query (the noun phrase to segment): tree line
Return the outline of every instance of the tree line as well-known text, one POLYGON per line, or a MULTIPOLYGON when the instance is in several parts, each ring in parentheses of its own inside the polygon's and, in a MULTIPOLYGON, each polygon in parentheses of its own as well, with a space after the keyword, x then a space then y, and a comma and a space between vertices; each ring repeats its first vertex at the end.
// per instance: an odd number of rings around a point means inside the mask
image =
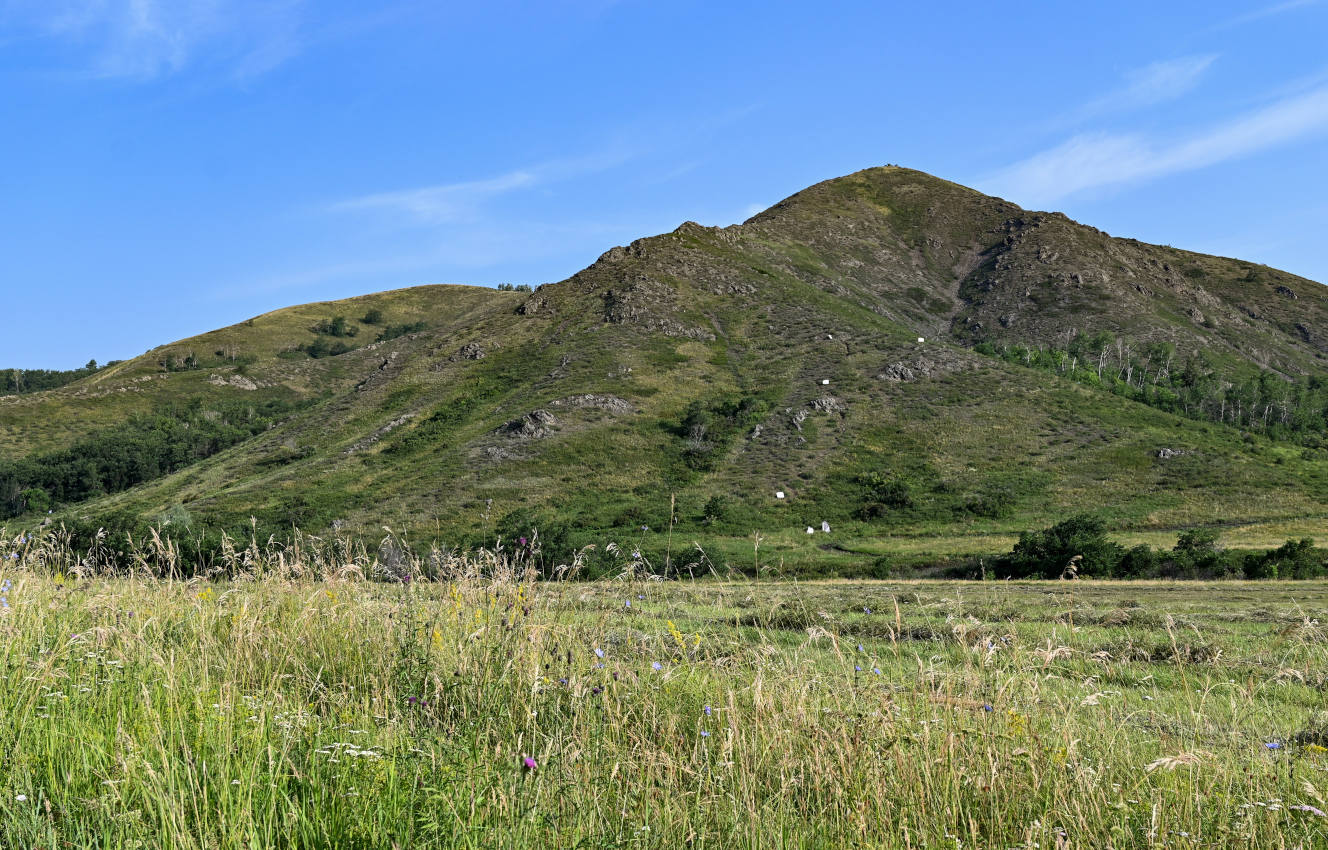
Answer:
POLYGON ((44 513, 56 506, 76 503, 98 496, 119 492, 182 469, 266 430, 297 407, 292 403, 278 400, 208 404, 196 399, 183 404, 163 408, 153 413, 134 416, 126 422, 101 431, 60 450, 33 454, 22 458, 0 460, 0 518, 9 518, 28 513, 44 513))
POLYGON ((1187 418, 1216 422, 1266 434, 1269 438, 1294 440, 1317 446, 1328 427, 1328 380, 1314 375, 1295 381, 1263 369, 1256 375, 1226 377, 1213 367, 1202 351, 1181 359, 1172 343, 1158 342, 1138 344, 1103 331, 1092 335, 1079 333, 1063 347, 1036 347, 979 343, 974 350, 1014 363, 1067 377, 1187 418))

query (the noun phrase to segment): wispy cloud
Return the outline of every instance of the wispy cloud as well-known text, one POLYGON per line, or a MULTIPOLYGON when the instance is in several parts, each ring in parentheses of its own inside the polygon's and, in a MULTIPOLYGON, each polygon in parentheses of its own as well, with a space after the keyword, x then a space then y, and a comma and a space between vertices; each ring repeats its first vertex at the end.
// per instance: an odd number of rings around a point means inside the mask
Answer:
POLYGON ((1307 137, 1328 128, 1328 87, 1321 87, 1297 96, 1284 98, 1264 108, 1243 114, 1203 132, 1168 141, 1153 140, 1138 134, 1081 134, 1058 146, 1018 162, 980 182, 982 188, 1029 206, 1042 206, 1083 191, 1154 179, 1170 174, 1199 169, 1307 137))
POLYGON ((298 32, 304 0, 0 0, 0 30, 53 40, 84 54, 79 71, 97 77, 147 80, 178 72, 192 66, 210 65, 238 78, 257 76, 283 63, 298 51, 298 32))
POLYGON ((331 212, 342 212, 382 211, 402 214, 424 223, 436 224, 455 221, 470 217, 480 203, 487 199, 534 185, 538 179, 531 171, 517 170, 490 179, 429 186, 367 195, 334 203, 327 208, 331 212))
POLYGON ((484 203, 501 196, 611 169, 631 159, 633 154, 624 149, 614 148, 581 157, 554 160, 510 171, 494 177, 477 180, 432 185, 370 194, 334 202, 326 207, 326 212, 339 213, 375 212, 397 215, 420 224, 441 224, 472 220, 480 216, 484 203))
POLYGON ((1283 1, 1255 9, 1219 22, 1208 28, 1205 32, 1214 32, 1243 26, 1267 18, 1308 7, 1320 5, 1323 0, 1283 0, 1283 1))
POLYGON ((1090 101, 1072 113, 1072 119, 1079 120, 1151 106, 1177 99, 1195 88, 1218 56, 1214 54, 1183 57, 1154 63, 1127 73, 1124 85, 1116 90, 1090 101))

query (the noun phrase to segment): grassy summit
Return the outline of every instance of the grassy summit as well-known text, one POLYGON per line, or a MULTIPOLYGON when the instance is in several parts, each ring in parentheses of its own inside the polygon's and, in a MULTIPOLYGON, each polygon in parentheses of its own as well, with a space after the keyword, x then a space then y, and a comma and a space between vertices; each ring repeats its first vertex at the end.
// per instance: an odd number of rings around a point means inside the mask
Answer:
MULTIPOLYGON (((1167 536, 1189 525, 1245 526, 1241 543, 1323 530, 1328 511, 1328 445, 1322 437, 1328 375, 1328 292, 1319 284, 1254 264, 1114 238, 1054 213, 1035 213, 915 171, 887 166, 816 184, 740 225, 714 229, 692 224, 612 250, 571 279, 527 293, 435 285, 291 308, 160 348, 57 389, 0 399, 0 450, 8 461, 71 451, 131 414, 160 414, 192 403, 220 411, 248 400, 291 406, 264 431, 132 488, 55 506, 65 516, 133 515, 185 529, 258 523, 261 536, 300 527, 373 531, 385 524, 453 542, 537 526, 570 544, 635 537, 653 554, 698 542, 723 559, 752 558, 752 531, 768 535, 766 556, 831 564, 875 555, 996 551, 1017 531, 1087 510, 1103 514, 1123 536, 1167 536), (826 520, 834 535, 805 535, 826 520)), ((26 483, 0 475, 16 500, 26 483)))

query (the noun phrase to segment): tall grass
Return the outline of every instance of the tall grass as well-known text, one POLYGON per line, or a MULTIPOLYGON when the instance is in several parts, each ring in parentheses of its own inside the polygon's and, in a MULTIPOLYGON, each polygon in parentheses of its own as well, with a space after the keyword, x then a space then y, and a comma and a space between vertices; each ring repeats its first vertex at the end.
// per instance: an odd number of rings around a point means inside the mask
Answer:
POLYGON ((1316 814, 1328 789, 1328 723, 1318 716, 1328 663, 1328 585, 1037 583, 659 583, 628 572, 620 580, 574 584, 531 582, 519 554, 417 558, 401 552, 388 568, 377 553, 309 545, 319 563, 288 561, 218 581, 99 576, 32 547, 3 570, 8 608, 0 608, 0 847, 331 847, 1308 847, 1328 844, 1328 819, 1316 814))

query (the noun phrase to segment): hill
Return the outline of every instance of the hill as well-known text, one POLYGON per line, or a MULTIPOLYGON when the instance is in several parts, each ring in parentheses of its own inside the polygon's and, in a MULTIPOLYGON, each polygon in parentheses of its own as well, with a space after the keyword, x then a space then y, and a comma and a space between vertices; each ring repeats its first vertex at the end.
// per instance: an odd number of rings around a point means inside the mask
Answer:
POLYGON ((0 494, 15 512, 32 509, 33 470, 70 470, 68 491, 44 493, 59 517, 139 516, 182 529, 258 526, 260 532, 410 529, 415 536, 461 543, 538 526, 547 539, 573 543, 628 539, 650 555, 699 542, 717 560, 862 562, 871 554, 991 552, 1017 531, 1083 511, 1096 511, 1124 535, 1164 535, 1195 525, 1254 526, 1250 539, 1323 529, 1328 511, 1328 362, 1328 291, 1320 284, 1255 264, 1116 238, 1055 213, 1034 212, 919 172, 886 166, 818 184, 735 226, 714 229, 693 224, 609 250, 585 271, 528 293, 436 285, 294 307, 165 346, 52 390, 0 398, 0 494), (101 480, 88 445, 128 419, 157 434, 162 420, 190 423, 153 468, 101 480), (766 554, 753 553, 753 531, 767 535, 766 554), (834 535, 805 535, 826 521, 834 535), (220 437, 192 439, 211 426, 220 437))

